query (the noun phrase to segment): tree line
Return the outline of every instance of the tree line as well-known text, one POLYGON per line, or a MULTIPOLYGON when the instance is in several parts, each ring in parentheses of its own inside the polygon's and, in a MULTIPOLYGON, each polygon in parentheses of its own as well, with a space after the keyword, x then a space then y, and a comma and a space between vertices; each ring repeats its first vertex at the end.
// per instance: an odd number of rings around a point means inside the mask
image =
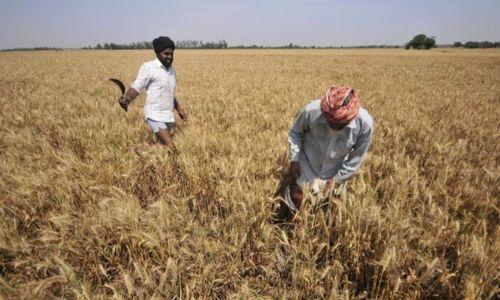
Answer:
MULTIPOLYGON (((412 48, 413 49, 430 49, 434 47, 437 47, 436 42, 436 37, 432 36, 429 37, 424 34, 417 35, 411 40, 406 44, 405 48, 408 49, 412 48)), ((471 41, 464 43, 458 41, 453 44, 454 47, 460 47, 473 49, 478 48, 500 48, 500 42, 496 42, 484 41, 481 42, 471 41)))
MULTIPOLYGON (((176 48, 181 49, 334 49, 391 48, 400 48, 400 45, 373 45, 351 46, 305 46, 292 43, 278 46, 248 45, 243 45, 229 46, 225 39, 221 39, 223 40, 206 42, 194 40, 182 40, 176 41, 176 48)), ((90 50, 123 50, 146 49, 154 49, 151 41, 143 41, 141 42, 135 42, 128 44, 106 43, 103 44, 99 43, 94 46, 87 46, 79 49, 90 50)), ((436 41, 436 37, 423 34, 417 35, 404 46, 407 49, 429 49, 437 47, 436 41)), ((485 41, 479 42, 469 41, 465 43, 457 42, 453 44, 454 47, 473 48, 500 48, 500 42, 495 42, 485 41)), ((60 51, 64 48, 54 47, 36 47, 32 48, 18 48, 4 49, 0 51, 21 51, 44 50, 51 50, 60 51)))
POLYGON ((57 51, 61 51, 63 50, 62 48, 54 47, 36 47, 32 48, 22 47, 21 48, 17 48, 3 49, 0 51, 39 51, 48 50, 57 51))
MULTIPOLYGON (((144 41, 142 42, 136 42, 128 44, 124 44, 108 43, 101 44, 99 43, 94 46, 90 46, 84 47, 81 49, 90 50, 122 50, 145 49, 153 49, 153 43, 148 41, 144 41)), ((224 40, 206 42, 194 40, 180 40, 176 42, 176 48, 179 49, 224 49, 228 48, 228 43, 224 40)))
MULTIPOLYGON (((294 43, 290 43, 285 45, 271 46, 258 45, 254 44, 250 45, 241 45, 229 46, 227 42, 224 40, 207 42, 192 40, 182 40, 176 41, 176 49, 330 49, 353 48, 399 48, 399 45, 373 45, 351 46, 314 46, 316 45, 309 46, 299 45, 294 43)), ((107 43, 84 47, 81 49, 88 50, 111 50, 134 49, 153 49, 152 42, 147 42, 142 42, 127 44, 123 44, 107 43)))
POLYGON ((469 41, 465 43, 463 43, 459 41, 458 41, 453 44, 454 47, 460 47, 473 49, 480 48, 500 48, 500 42, 495 42, 485 41, 479 42, 473 41, 469 41))

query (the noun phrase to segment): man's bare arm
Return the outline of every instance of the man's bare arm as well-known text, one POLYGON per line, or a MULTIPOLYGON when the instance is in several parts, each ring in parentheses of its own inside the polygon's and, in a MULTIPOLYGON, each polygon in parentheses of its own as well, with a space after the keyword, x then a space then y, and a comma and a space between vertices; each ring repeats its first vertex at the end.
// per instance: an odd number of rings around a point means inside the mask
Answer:
POLYGON ((178 101, 177 97, 174 97, 174 107, 177 111, 182 120, 186 120, 188 119, 188 115, 186 111, 185 111, 181 105, 179 99, 178 101))

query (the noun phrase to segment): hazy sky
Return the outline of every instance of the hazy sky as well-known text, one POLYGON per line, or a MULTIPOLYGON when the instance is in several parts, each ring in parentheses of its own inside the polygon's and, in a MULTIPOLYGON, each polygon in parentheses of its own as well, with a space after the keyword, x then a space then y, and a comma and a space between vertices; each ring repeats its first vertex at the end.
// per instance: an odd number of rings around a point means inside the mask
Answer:
POLYGON ((79 1, 63 0, 0 0, 0 49, 19 47, 50 46, 67 47, 80 47, 108 42, 121 43, 150 40, 159 35, 167 35, 176 40, 191 40, 214 41, 224 39, 231 45, 245 44, 272 45, 283 45, 291 42, 301 45, 329 45, 338 46, 380 44, 403 44, 417 34, 422 33, 436 36, 439 44, 450 43, 457 41, 480 40, 500 41, 500 0, 355 0, 351 1, 323 0, 258 0, 250 1, 228 0, 188 0, 184 1, 158 0, 83 0, 79 1))

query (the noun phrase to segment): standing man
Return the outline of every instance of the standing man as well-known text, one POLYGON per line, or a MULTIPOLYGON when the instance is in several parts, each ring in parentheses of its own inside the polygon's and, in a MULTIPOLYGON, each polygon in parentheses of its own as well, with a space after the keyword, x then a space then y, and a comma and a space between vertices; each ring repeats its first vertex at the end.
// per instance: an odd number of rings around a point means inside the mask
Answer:
POLYGON ((144 118, 146 122, 161 143, 171 149, 174 149, 173 136, 175 125, 173 111, 175 108, 182 119, 187 120, 188 115, 181 105, 179 101, 175 96, 176 78, 176 72, 172 65, 174 56, 175 44, 169 37, 161 36, 153 40, 153 45, 156 56, 156 59, 142 64, 138 74, 132 85, 125 94, 119 98, 120 105, 126 110, 128 105, 137 97, 142 90, 146 90, 147 95, 144 107, 144 118))
POLYGON ((285 191, 285 200, 290 209, 295 212, 300 208, 304 195, 302 190, 307 183, 313 192, 319 193, 324 197, 333 192, 336 196, 345 190, 346 181, 357 172, 371 143, 373 134, 373 119, 365 109, 360 107, 360 101, 356 92, 350 86, 332 86, 327 91, 325 96, 306 105, 296 118, 289 133, 289 141, 291 153, 291 161, 289 169, 291 184, 285 191))

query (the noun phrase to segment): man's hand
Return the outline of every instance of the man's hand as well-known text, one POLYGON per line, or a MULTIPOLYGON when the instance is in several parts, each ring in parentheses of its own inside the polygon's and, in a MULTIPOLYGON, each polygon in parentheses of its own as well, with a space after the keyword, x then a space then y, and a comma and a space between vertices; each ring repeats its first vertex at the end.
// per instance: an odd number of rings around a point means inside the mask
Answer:
POLYGON ((185 111, 181 105, 179 99, 178 101, 177 97, 174 97, 174 107, 177 111, 181 119, 185 120, 183 121, 188 121, 189 116, 188 115, 186 111, 185 111))
POLYGON ((127 111, 128 110, 128 106, 130 102, 130 98, 129 100, 125 95, 121 95, 123 96, 120 96, 118 100, 119 104, 123 110, 127 111))
POLYGON ((299 162, 293 161, 290 163, 289 170, 289 175, 292 182, 296 182, 294 181, 299 177, 301 172, 301 168, 299 162))
POLYGON ((129 88, 125 94, 121 96, 120 97, 118 100, 119 104, 123 110, 127 111, 128 107, 128 105, 140 94, 133 88, 129 88))
POLYGON ((324 187, 323 186, 322 195, 324 197, 328 196, 329 193, 334 190, 335 185, 335 181, 334 181, 333 177, 328 179, 324 187))
POLYGON ((181 119, 185 121, 188 121, 189 117, 188 113, 183 109, 178 109, 178 113, 181 119))

